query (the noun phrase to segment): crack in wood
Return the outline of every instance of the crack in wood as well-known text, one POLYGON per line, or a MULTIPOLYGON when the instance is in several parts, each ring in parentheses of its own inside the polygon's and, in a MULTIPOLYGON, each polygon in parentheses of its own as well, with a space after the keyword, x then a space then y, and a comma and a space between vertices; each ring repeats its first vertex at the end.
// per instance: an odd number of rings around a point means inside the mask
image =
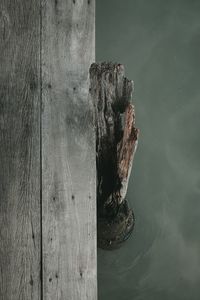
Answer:
POLYGON ((10 32, 11 28, 9 27, 11 27, 9 15, 5 10, 1 10, 0 15, 0 39, 1 43, 5 44, 8 40, 10 36, 10 32))

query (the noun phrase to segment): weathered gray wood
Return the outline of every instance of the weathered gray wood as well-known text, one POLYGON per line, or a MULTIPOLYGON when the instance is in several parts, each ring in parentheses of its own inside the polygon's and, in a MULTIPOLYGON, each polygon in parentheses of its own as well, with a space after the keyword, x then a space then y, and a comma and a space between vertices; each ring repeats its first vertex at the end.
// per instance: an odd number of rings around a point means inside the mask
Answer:
POLYGON ((124 68, 122 64, 108 63, 93 63, 90 69, 91 89, 91 95, 95 106, 96 124, 96 146, 97 168, 97 179, 98 227, 98 246, 103 248, 110 249, 118 247, 123 241, 127 239, 133 229, 134 223, 134 218, 132 210, 128 206, 126 199, 125 200, 133 159, 137 146, 139 130, 135 128, 135 119, 134 106, 130 103, 133 90, 133 82, 127 79, 124 75, 124 68))
POLYGON ((40 275, 40 197, 40 129, 40 108, 39 67, 40 21, 40 0, 23 0, 19 1, 1 0, 0 5, 0 300, 21 300, 40 299, 41 292, 40 275))
POLYGON ((91 100, 88 96, 89 86, 89 79, 88 72, 90 65, 94 60, 95 44, 94 34, 95 24, 94 17, 95 5, 94 0, 44 0, 43 4, 42 27, 42 76, 43 80, 42 87, 43 106, 42 125, 42 189, 43 212, 43 276, 44 280, 43 297, 48 300, 62 299, 66 300, 95 300, 97 296, 96 257, 96 181, 95 135, 93 127, 93 109, 91 100))

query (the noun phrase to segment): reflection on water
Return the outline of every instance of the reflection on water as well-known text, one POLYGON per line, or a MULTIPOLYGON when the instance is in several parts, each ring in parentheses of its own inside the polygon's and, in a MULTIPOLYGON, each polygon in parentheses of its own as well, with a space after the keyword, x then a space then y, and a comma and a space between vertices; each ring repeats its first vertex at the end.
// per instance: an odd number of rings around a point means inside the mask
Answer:
POLYGON ((134 208, 136 219, 136 227, 131 239, 120 249, 113 252, 98 251, 98 266, 99 300, 200 300, 200 153, 200 83, 200 1, 181 0, 128 0, 124 1, 114 0, 97 0, 97 61, 112 60, 125 64, 127 76, 135 81, 135 89, 134 100, 136 107, 137 126, 141 131, 138 149, 136 155, 129 187, 128 198, 134 208))

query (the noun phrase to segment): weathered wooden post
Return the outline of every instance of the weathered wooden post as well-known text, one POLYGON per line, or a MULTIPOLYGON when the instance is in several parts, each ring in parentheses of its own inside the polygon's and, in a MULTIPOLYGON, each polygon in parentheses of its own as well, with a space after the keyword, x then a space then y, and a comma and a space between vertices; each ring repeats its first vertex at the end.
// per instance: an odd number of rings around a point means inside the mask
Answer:
POLYGON ((53 299, 97 300, 96 249, 96 200, 95 137, 92 102, 89 96, 89 68, 95 57, 94 35, 95 31, 95 0, 1 0, 0 7, 0 299, 5 300, 53 299))
POLYGON ((129 179, 135 152, 137 148, 139 130, 135 126, 135 115, 133 103, 131 103, 133 90, 133 82, 125 77, 123 65, 116 63, 105 63, 93 63, 90 69, 91 89, 91 94, 95 109, 96 145, 97 179, 97 202, 98 246, 105 249, 111 250, 120 246, 130 235, 134 226, 134 215, 132 210, 129 206, 126 197, 129 179))

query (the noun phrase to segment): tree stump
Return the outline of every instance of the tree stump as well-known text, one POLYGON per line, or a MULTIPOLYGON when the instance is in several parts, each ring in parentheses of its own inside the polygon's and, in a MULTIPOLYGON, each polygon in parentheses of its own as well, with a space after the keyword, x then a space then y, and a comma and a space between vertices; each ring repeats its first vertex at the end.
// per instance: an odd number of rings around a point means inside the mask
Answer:
POLYGON ((134 217, 133 210, 129 207, 126 196, 134 155, 137 147, 139 130, 135 126, 135 116, 134 107, 131 103, 133 88, 133 81, 128 80, 124 75, 124 69, 123 65, 114 63, 107 63, 95 63, 90 66, 90 93, 95 107, 96 141, 96 155, 97 177, 97 231, 98 247, 106 249, 114 249, 119 247, 130 235, 134 226, 134 217))

